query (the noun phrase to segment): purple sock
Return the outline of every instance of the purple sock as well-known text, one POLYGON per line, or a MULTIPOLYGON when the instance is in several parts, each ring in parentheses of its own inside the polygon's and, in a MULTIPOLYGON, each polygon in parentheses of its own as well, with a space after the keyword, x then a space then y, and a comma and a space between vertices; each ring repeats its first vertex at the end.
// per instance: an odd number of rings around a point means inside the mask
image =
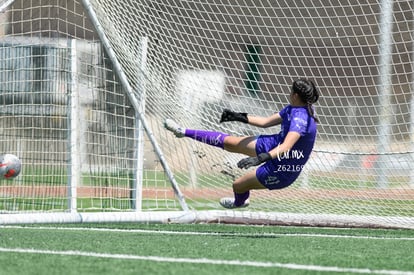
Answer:
POLYGON ((248 190, 247 192, 243 193, 234 193, 235 199, 234 204, 235 206, 239 206, 243 205, 244 202, 249 198, 249 194, 250 194, 248 190))
POLYGON ((185 136, 191 138, 209 145, 215 146, 224 149, 224 138, 228 136, 228 134, 223 133, 219 132, 209 131, 200 130, 186 129, 185 132, 185 136))

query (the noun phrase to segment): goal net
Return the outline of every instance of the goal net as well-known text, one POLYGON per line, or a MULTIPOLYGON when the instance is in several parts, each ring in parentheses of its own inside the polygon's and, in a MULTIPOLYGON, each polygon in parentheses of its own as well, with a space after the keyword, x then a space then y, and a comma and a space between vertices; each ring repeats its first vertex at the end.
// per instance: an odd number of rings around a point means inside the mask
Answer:
POLYGON ((39 222, 104 221, 219 222, 308 225, 360 226, 414 228, 414 115, 413 80, 414 29, 413 2, 408 0, 324 1, 197 1, 37 0, 4 1, 0 2, 0 132, 0 152, 16 154, 22 161, 22 172, 16 179, 0 181, 0 223, 39 222), (178 139, 163 128, 164 118, 173 118, 185 127, 221 131, 234 135, 254 135, 278 133, 279 127, 260 129, 241 123, 219 123, 220 114, 224 108, 261 116, 271 115, 287 105, 292 81, 300 77, 312 78, 320 88, 321 96, 315 108, 319 120, 317 141, 310 159, 298 180, 286 189, 274 191, 251 191, 251 206, 242 210, 223 210, 217 201, 222 197, 232 195, 231 181, 245 173, 235 165, 243 157, 188 139, 178 139))

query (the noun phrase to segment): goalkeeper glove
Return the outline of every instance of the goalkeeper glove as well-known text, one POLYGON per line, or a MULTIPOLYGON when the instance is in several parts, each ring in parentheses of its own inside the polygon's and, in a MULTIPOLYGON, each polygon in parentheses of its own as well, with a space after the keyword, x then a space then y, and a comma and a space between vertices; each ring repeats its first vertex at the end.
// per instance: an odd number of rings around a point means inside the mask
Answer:
POLYGON ((244 123, 248 123, 247 113, 244 113, 234 112, 228 109, 224 109, 222 114, 221 116, 220 123, 230 121, 239 121, 244 123))
POLYGON ((271 155, 268 153, 261 153, 256 157, 248 157, 241 160, 237 163, 237 165, 238 167, 244 169, 242 168, 247 169, 253 166, 256 166, 267 161, 272 159, 271 155))

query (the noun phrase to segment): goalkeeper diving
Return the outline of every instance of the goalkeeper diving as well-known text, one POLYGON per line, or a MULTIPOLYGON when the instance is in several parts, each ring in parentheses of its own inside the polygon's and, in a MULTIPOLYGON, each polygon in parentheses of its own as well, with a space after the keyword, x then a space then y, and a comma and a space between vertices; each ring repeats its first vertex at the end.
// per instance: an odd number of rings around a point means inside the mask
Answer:
POLYGON ((319 99, 319 92, 313 81, 302 78, 293 82, 288 105, 278 112, 266 117, 256 116, 225 109, 221 116, 220 123, 236 121, 264 128, 281 125, 281 129, 279 133, 268 135, 237 137, 222 132, 188 129, 183 128, 171 119, 166 119, 164 125, 166 129, 173 132, 176 137, 188 137, 206 144, 221 148, 229 152, 240 153, 249 156, 238 162, 237 166, 242 169, 247 169, 255 166, 259 166, 249 171, 242 176, 234 180, 233 185, 234 198, 221 198, 220 203, 223 207, 230 209, 249 206, 250 189, 267 189, 271 190, 280 189, 290 186, 299 176, 313 149, 316 137, 318 121, 314 114, 313 104, 319 99))

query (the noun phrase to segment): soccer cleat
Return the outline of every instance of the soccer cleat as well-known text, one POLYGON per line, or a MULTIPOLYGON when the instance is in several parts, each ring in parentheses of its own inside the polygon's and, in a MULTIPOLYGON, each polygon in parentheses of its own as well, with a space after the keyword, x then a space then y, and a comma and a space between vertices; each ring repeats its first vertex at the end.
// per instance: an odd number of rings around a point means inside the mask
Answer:
POLYGON ((185 129, 179 126, 176 122, 171 119, 166 119, 164 122, 164 127, 168 130, 174 133, 175 136, 179 138, 184 137, 185 129))
POLYGON ((234 205, 235 198, 225 197, 220 199, 220 205, 227 209, 242 208, 249 206, 249 200, 247 199, 242 205, 238 206, 234 205))

